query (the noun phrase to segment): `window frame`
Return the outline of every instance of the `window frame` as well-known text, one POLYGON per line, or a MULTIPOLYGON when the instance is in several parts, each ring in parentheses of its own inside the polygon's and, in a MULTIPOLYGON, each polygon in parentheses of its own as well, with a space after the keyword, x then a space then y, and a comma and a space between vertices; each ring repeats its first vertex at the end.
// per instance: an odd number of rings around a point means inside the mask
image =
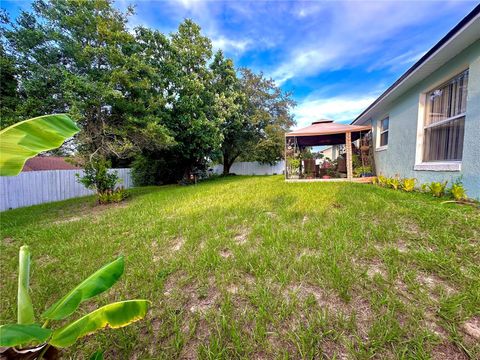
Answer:
POLYGON ((381 117, 381 121, 380 119, 378 122, 377 130, 378 128, 377 144, 376 151, 379 151, 386 150, 388 147, 389 140, 387 138, 387 142, 385 145, 381 145, 381 138, 383 134, 388 133, 388 138, 389 136, 390 122, 390 115, 386 115, 381 117), (386 129, 382 129, 383 121, 388 119, 388 128, 386 129))
POLYGON ((470 70, 467 66, 466 68, 460 68, 455 71, 452 71, 449 76, 444 77, 441 81, 420 93, 418 111, 417 134, 417 143, 414 170, 423 171, 461 171, 462 167, 462 160, 449 160, 425 161, 424 158, 425 133, 427 129, 443 125, 460 118, 466 118, 468 105, 468 83, 467 86, 467 96, 465 112, 455 115, 432 124, 426 125, 428 106, 428 94, 437 89, 443 87, 467 71, 470 76, 470 70))

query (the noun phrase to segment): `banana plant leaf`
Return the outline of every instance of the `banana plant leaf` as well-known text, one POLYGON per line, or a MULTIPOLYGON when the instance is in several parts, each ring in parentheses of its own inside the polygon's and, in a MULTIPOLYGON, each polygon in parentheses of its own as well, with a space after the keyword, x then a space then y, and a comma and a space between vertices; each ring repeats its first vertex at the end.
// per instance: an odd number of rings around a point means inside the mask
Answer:
POLYGON ((20 248, 19 255, 19 267, 18 284, 17 307, 17 320, 18 324, 31 324, 35 322, 34 315, 34 311, 29 292, 29 285, 30 263, 30 251, 28 246, 25 245, 20 248))
POLYGON ((23 345, 28 344, 32 342, 44 343, 48 339, 52 333, 52 330, 43 328, 36 324, 8 324, 0 326, 0 347, 10 347, 23 345))
POLYGON ((68 138, 74 135, 80 130, 72 120, 66 114, 52 114, 38 117, 26 120, 15 124, 0 131, 0 176, 15 176, 20 173, 27 159, 33 157, 39 153, 59 147, 68 138))
POLYGON ((120 277, 123 273, 124 269, 124 258, 121 256, 112 262, 104 266, 86 279, 66 295, 54 304, 42 314, 42 318, 53 320, 60 320, 65 318, 72 314, 79 306, 83 302, 109 289, 120 277))
POLYGON ((148 309, 149 301, 145 300, 128 300, 109 304, 100 308, 69 324, 62 328, 55 330, 49 343, 54 346, 62 348, 70 346, 75 343, 77 339, 93 333, 106 327, 115 328, 123 327, 141 319, 145 316, 148 309))
POLYGON ((101 350, 97 351, 93 354, 91 355, 90 360, 104 360, 103 351, 99 351, 101 350))

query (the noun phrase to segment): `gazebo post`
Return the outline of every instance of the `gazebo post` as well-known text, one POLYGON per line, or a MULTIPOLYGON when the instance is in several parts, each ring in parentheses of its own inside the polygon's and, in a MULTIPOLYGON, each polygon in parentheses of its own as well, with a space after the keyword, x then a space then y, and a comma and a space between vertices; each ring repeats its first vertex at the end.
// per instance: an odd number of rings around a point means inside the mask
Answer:
POLYGON ((284 177, 286 181, 288 179, 287 172, 287 136, 285 133, 284 146, 284 167, 285 165, 284 172, 284 177))
POLYGON ((351 136, 351 132, 346 132, 345 136, 346 140, 344 141, 346 141, 345 146, 346 144, 346 153, 347 173, 347 179, 352 182, 353 176, 352 155, 352 147, 351 136))

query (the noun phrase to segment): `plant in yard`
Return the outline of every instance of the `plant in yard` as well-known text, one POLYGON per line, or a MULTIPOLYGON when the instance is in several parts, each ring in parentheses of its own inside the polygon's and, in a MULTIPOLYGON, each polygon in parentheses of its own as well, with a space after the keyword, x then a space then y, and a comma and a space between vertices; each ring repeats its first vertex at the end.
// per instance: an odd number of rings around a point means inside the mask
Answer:
POLYGON ((294 175, 298 175, 300 168, 300 160, 296 158, 290 158, 286 160, 289 168, 289 173, 294 175))
POLYGON ((353 173, 355 177, 359 177, 366 174, 371 174, 372 172, 372 167, 367 165, 368 166, 359 166, 355 168, 354 167, 353 173))
POLYGON ((450 187, 449 192, 453 197, 456 201, 459 201, 467 199, 467 197, 465 189, 461 181, 462 180, 457 180, 456 182, 452 184, 451 189, 450 187))
POLYGON ((0 176, 15 176, 20 173, 27 159, 35 156, 41 152, 57 148, 62 145, 65 140, 77 133, 79 129, 71 119, 66 114, 52 114, 38 117, 19 122, 0 131, 0 176))
POLYGON ((378 182, 378 186, 379 185, 383 187, 389 186, 388 185, 388 178, 382 175, 380 175, 377 178, 378 182))
POLYGON ((445 195, 445 191, 447 183, 447 181, 443 182, 432 182, 429 184, 423 184, 422 187, 423 190, 429 192, 435 197, 441 197, 445 195))
POLYGON ((41 316, 44 322, 42 326, 36 323, 33 307, 29 293, 30 253, 29 246, 21 246, 19 254, 19 262, 17 324, 0 325, 0 346, 9 347, 4 354, 13 358, 18 357, 21 352, 28 352, 36 359, 42 359, 57 358, 59 348, 65 348, 71 346, 79 339, 107 327, 114 328, 123 327, 143 318, 146 314, 149 302, 145 300, 130 300, 117 302, 106 305, 72 322, 55 329, 50 328, 50 322, 64 320, 74 313, 82 303, 107 290, 117 282, 124 270, 124 258, 120 257, 100 269, 86 279, 71 291, 47 309, 41 316))
POLYGON ((119 203, 128 197, 128 192, 122 187, 120 187, 114 190, 108 190, 102 193, 97 194, 97 198, 99 203, 100 204, 119 203))
POLYGON ((416 179, 414 178, 403 178, 401 182, 401 189, 407 192, 411 192, 415 189, 416 179))
MULTIPOLYGON (((115 171, 109 171, 110 163, 101 157, 97 159, 93 159, 88 162, 85 167, 83 176, 76 174, 78 182, 84 185, 87 189, 94 190, 97 194, 97 198, 100 203, 104 203, 110 199, 116 199, 118 196, 111 198, 111 195, 116 191, 115 188, 119 181, 118 173, 115 171)), ((120 192, 124 194, 124 191, 120 192)))
POLYGON ((387 185, 394 189, 394 190, 398 190, 401 184, 401 183, 398 177, 394 177, 392 178, 388 178, 387 181, 387 185))

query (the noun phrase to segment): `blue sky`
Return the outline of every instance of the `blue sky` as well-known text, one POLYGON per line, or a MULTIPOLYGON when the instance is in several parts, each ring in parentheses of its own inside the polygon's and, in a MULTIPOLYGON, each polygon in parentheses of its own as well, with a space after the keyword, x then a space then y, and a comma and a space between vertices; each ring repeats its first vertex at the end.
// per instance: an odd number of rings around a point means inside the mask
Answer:
MULTIPOLYGON (((128 4, 136 5, 136 13, 131 19, 130 26, 143 25, 158 29, 166 33, 172 32, 184 18, 191 18, 201 26, 204 33, 210 37, 215 48, 220 48, 240 66, 247 66, 275 79, 286 90, 292 91, 298 104, 294 111, 299 127, 310 124, 314 119, 328 118, 338 121, 349 121, 353 119, 470 11, 476 6, 476 1, 238 1, 146 0, 138 1, 116 0, 116 6, 124 10, 128 4)), ((28 9, 31 1, 11 1, 1 0, 1 6, 14 16, 22 9, 28 9)))

